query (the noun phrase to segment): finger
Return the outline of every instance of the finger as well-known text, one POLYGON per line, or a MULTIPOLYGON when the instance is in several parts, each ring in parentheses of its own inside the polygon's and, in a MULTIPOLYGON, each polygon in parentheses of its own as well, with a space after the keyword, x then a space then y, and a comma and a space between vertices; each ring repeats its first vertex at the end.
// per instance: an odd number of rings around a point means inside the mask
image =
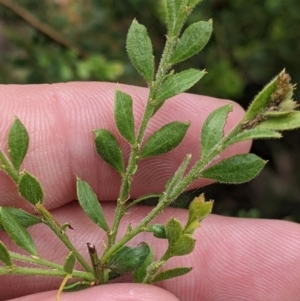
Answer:
MULTIPOLYGON (((230 218, 211 215, 205 219, 202 226, 196 233, 196 247, 191 255, 172 258, 165 268, 184 266, 193 267, 193 271, 184 276, 172 279, 158 284, 183 301, 254 300, 300 300, 300 269, 298 268, 300 260, 300 225, 284 221, 230 218)), ((105 239, 103 231, 98 229, 84 214, 75 202, 52 211, 60 222, 69 221, 75 230, 68 232, 71 240, 80 251, 88 257, 86 249, 86 242, 95 244, 100 254, 102 249, 101 241, 105 239)), ((17 276, 2 276, 0 287, 4 300, 26 294, 58 288, 61 280, 43 277, 37 278, 17 276), (11 283, 14 283, 14 291, 11 290, 11 283)), ((39 248, 39 253, 42 257, 62 263, 68 252, 52 235, 49 230, 40 225, 31 228, 31 232, 39 248)), ((154 246, 156 255, 161 256, 166 249, 167 245, 165 240, 157 239, 148 233, 137 237, 131 244, 137 244, 143 241, 150 241, 150 245, 154 246)), ((125 216, 122 229, 126 230, 129 223, 134 226, 149 212, 150 208, 145 206, 134 208, 131 213, 125 216)), ((167 208, 162 216, 158 217, 156 221, 164 223, 170 216, 174 216, 180 220, 185 220, 187 216, 187 210, 167 208)), ((103 203, 105 213, 111 223, 114 208, 113 204, 103 203)), ((2 235, 0 239, 6 243, 7 239, 2 235)))
MULTIPOLYGON (((82 300, 87 301, 130 301, 128 300, 137 301, 180 301, 176 297, 167 291, 155 286, 139 284, 126 283, 116 284, 104 285, 91 288, 87 290, 77 292, 67 293, 62 293, 60 301, 78 301, 82 300)), ((49 291, 47 292, 39 293, 18 298, 12 300, 16 301, 51 301, 55 300, 57 292, 55 291, 49 291)))
MULTIPOLYGON (((113 104, 116 85, 107 83, 69 83, 65 84, 19 86, 15 85, 1 86, 0 101, 1 110, 0 114, 1 124, 0 148, 6 150, 8 129, 13 120, 14 116, 18 116, 28 130, 30 137, 29 151, 22 167, 36 176, 42 184, 45 194, 45 198, 48 208, 54 208, 75 199, 75 174, 89 182, 95 190, 101 200, 113 200, 117 198, 120 181, 119 175, 102 160, 98 156, 94 150, 92 129, 105 128, 116 134, 127 159, 129 152, 129 146, 119 137, 113 118, 113 104)), ((192 124, 184 141, 176 150, 165 155, 152 159, 142 161, 134 180, 131 197, 135 198, 147 192, 161 191, 167 179, 177 168, 186 154, 191 153, 195 161, 199 155, 199 135, 201 127, 205 119, 211 111, 229 102, 228 101, 187 94, 182 94, 166 102, 165 106, 156 114, 147 131, 147 136, 163 125, 174 120, 186 121, 190 120, 192 124)), ((16 191, 14 184, 4 175, 0 172, 1 205, 13 205, 22 207, 23 203, 16 191)), ((148 94, 148 89, 121 85, 122 90, 132 95, 134 102, 134 111, 136 127, 139 125, 148 94)), ((236 104, 232 103, 234 110, 230 113, 226 127, 226 132, 240 121, 243 115, 243 110, 236 104)), ((227 150, 224 156, 248 151, 250 143, 246 142, 237 145, 227 150)), ((202 181, 194 185, 202 185, 208 182, 202 181)))

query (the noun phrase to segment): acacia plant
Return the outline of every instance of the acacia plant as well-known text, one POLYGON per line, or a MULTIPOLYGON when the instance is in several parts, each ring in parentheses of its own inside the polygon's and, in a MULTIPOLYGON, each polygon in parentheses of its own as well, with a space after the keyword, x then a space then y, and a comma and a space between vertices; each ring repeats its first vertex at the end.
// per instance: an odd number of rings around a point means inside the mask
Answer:
POLYGON ((291 84, 289 75, 283 70, 255 97, 241 122, 225 136, 223 131, 227 117, 232 108, 230 104, 220 107, 211 113, 205 121, 199 135, 200 156, 191 167, 191 155, 187 154, 177 170, 165 184, 165 190, 161 193, 144 195, 134 200, 129 199, 133 179, 141 160, 163 154, 176 148, 184 138, 190 125, 189 121, 183 122, 176 121, 166 124, 154 133, 145 141, 145 132, 149 122, 168 99, 191 88, 206 74, 205 70, 192 69, 176 72, 174 66, 199 53, 209 40, 212 33, 212 21, 200 21, 192 24, 185 28, 184 24, 188 16, 201 0, 165 0, 167 33, 165 46, 157 69, 150 39, 144 26, 134 20, 128 32, 126 46, 128 55, 133 65, 147 83, 149 90, 148 100, 141 123, 137 125, 134 119, 131 96, 126 94, 116 87, 114 103, 114 119, 120 135, 127 141, 131 149, 129 159, 125 160, 116 138, 111 132, 105 129, 94 129, 95 149, 99 156, 119 174, 121 182, 113 223, 108 224, 100 203, 92 189, 86 181, 77 177, 77 196, 82 209, 90 219, 106 233, 106 241, 87 242, 87 250, 90 257, 89 261, 75 248, 68 236, 70 225, 67 221, 61 225, 43 204, 44 195, 41 185, 36 178, 20 167, 28 149, 29 139, 26 129, 19 119, 15 118, 8 135, 8 152, 0 151, 1 168, 15 182, 20 195, 33 206, 37 214, 33 215, 23 210, 12 207, 0 207, 0 229, 6 232, 13 242, 25 252, 21 254, 11 251, 0 241, 0 275, 37 275, 62 277, 62 282, 57 295, 58 300, 61 291, 69 291, 107 283, 112 279, 130 273, 135 282, 152 284, 188 273, 193 268, 184 266, 165 270, 164 265, 171 257, 187 255, 193 251, 196 242, 193 235, 203 218, 211 212, 213 201, 206 201, 203 194, 193 200, 187 212, 188 216, 186 224, 174 218, 167 219, 164 224, 153 223, 154 219, 197 179, 204 178, 223 183, 237 184, 247 182, 256 176, 264 166, 266 162, 254 154, 239 154, 221 161, 215 160, 229 146, 238 142, 250 139, 271 138, 281 138, 279 132, 300 127, 300 112, 296 111, 297 104, 292 99, 295 86, 291 84), (34 242, 26 228, 41 223, 50 228, 70 252, 62 265, 39 256, 34 242), (128 223, 126 233, 118 240, 117 236, 124 214, 130 214, 130 209, 146 199, 154 196, 159 199, 156 205, 135 227, 128 223), (144 231, 153 233, 156 238, 166 240, 168 244, 164 254, 159 259, 146 241, 134 246, 130 242, 133 238, 144 231))

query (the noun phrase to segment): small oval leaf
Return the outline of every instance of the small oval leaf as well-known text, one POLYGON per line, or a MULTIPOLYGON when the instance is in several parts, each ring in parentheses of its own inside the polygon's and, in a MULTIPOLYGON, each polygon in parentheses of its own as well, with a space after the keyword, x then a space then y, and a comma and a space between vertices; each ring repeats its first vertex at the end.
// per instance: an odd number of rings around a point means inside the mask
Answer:
POLYGON ((4 229, 10 237, 18 246, 32 255, 38 256, 34 243, 30 235, 26 229, 20 225, 17 219, 4 207, 0 207, 0 215, 4 229))
POLYGON ((124 166, 124 162, 121 150, 117 141, 115 137, 110 131, 103 129, 99 129, 94 131, 95 135, 95 144, 96 150, 100 157, 105 161, 112 167, 120 174, 122 175, 124 172, 125 167, 124 166))
POLYGON ((84 211, 92 221, 105 231, 108 232, 109 230, 102 208, 102 207, 96 195, 92 189, 89 184, 77 177, 77 194, 78 200, 80 204, 84 211))
POLYGON ((21 175, 18 182, 18 190, 21 196, 34 205, 38 203, 43 203, 44 194, 41 186, 37 179, 26 171, 24 171, 21 175))
POLYGON ((74 252, 70 252, 67 256, 64 264, 63 269, 67 274, 72 274, 73 272, 76 260, 76 258, 74 254, 72 253, 74 252))
POLYGON ((143 147, 140 154, 140 158, 145 158, 153 156, 157 156, 168 152, 174 149, 180 144, 184 137, 191 123, 184 123, 175 121, 163 126, 163 127, 150 136, 143 147))
POLYGON ((189 69, 184 71, 183 71, 170 76, 164 82, 155 98, 155 102, 153 102, 159 106, 160 106, 162 102, 185 91, 186 91, 199 81, 204 75, 206 72, 202 70, 193 69, 189 69))
POLYGON ((172 218, 167 221, 165 228, 166 234, 167 239, 168 237, 169 244, 173 244, 179 239, 183 232, 183 228, 181 222, 174 218, 172 218))
POLYGON ((13 165, 18 171, 26 154, 28 149, 29 139, 28 133, 26 129, 19 119, 15 117, 15 119, 11 127, 10 127, 8 140, 9 150, 9 154, 13 165))
POLYGON ((134 124, 134 120, 132 104, 132 100, 131 96, 127 94, 122 92, 118 89, 116 90, 115 99, 114 112, 116 124, 120 134, 131 144, 134 144, 135 140, 134 124))
POLYGON ((153 279, 151 283, 153 283, 166 280, 177 277, 182 276, 190 272, 193 268, 191 267, 178 267, 176 268, 167 270, 160 273, 156 275, 153 279))
MULTIPOLYGON (((27 228, 43 221, 42 220, 36 216, 32 215, 21 209, 13 207, 5 207, 8 212, 16 218, 20 224, 22 226, 26 228, 27 228)), ((0 218, 0 230, 4 230, 4 228, 1 221, 1 216, 0 218)))
POLYGON ((11 266, 13 265, 11 257, 8 250, 2 241, 0 241, 0 261, 1 261, 7 266, 11 266))
POLYGON ((153 53, 152 44, 147 32, 146 27, 140 24, 135 20, 133 20, 128 32, 127 36, 126 45, 127 52, 132 64, 141 75, 145 78, 146 82, 150 85, 153 79, 154 73, 154 58, 153 53))
POLYGON ((227 117, 230 111, 232 111, 232 105, 225 105, 215 110, 208 116, 203 125, 201 133, 201 156, 202 158, 209 154, 214 148, 218 146, 223 137, 223 132, 227 117))
POLYGON ((249 181, 259 174, 259 173, 267 162, 257 156, 253 154, 239 154, 224 160, 201 172, 201 177, 207 178, 218 182, 223 183, 235 184, 244 183, 249 181))
POLYGON ((167 252, 169 256, 169 257, 178 256, 182 256, 190 254, 194 249, 196 240, 190 235, 188 234, 184 234, 179 237, 179 238, 174 244, 170 244, 168 249, 167 252))
POLYGON ((148 244, 144 242, 137 246, 124 246, 117 251, 117 252, 112 255, 107 263, 107 267, 113 272, 120 274, 129 273, 134 271, 142 265, 148 256, 151 250, 148 244))
POLYGON ((195 55, 203 49, 208 42, 211 36, 212 30, 212 20, 208 21, 202 21, 194 23, 187 27, 180 38, 179 42, 177 44, 174 52, 171 58, 171 63, 174 64, 184 61, 189 58, 195 55))

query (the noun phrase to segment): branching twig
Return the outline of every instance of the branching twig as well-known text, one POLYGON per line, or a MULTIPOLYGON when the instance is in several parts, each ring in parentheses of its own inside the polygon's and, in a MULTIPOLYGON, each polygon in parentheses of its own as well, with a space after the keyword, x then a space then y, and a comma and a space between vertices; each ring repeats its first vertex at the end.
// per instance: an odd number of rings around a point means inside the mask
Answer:
POLYGON ((0 4, 1 4, 6 7, 12 11, 21 18, 27 23, 43 34, 45 35, 56 43, 68 49, 70 49, 75 52, 77 56, 82 57, 86 56, 80 48, 71 42, 67 40, 65 36, 63 36, 55 30, 49 26, 39 20, 31 13, 29 11, 12 0, 0 0, 0 4))

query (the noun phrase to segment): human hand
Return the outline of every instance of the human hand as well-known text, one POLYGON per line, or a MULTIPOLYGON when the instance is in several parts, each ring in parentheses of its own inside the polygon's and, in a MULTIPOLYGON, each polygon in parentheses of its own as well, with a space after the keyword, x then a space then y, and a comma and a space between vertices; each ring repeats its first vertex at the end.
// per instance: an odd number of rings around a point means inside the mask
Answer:
MULTIPOLYGON (((45 194, 45 204, 61 222, 70 222, 75 231, 69 230, 68 234, 78 249, 87 256, 86 242, 100 244, 103 234, 85 215, 76 202, 75 174, 91 184, 100 199, 104 201, 102 205, 106 215, 111 220, 120 182, 118 175, 104 162, 98 157, 93 148, 93 129, 104 127, 116 132, 112 114, 115 84, 103 83, 71 83, 54 85, 2 86, 0 91, 1 121, 0 147, 6 149, 7 133, 14 116, 18 116, 29 131, 30 143, 28 154, 24 161, 23 167, 36 176, 42 184, 45 194)), ((187 256, 174 258, 169 264, 190 266, 194 267, 193 271, 185 276, 172 279, 159 284, 164 290, 155 286, 128 283, 104 285, 73 293, 63 293, 61 300, 164 300, 168 301, 179 300, 185 301, 214 300, 300 300, 300 294, 300 238, 300 226, 289 222, 231 218, 211 215, 203 221, 203 226, 195 234, 197 242, 194 252, 187 256)), ((152 121, 150 128, 152 132, 167 122, 178 120, 185 121, 190 120, 192 124, 183 142, 177 149, 163 156, 143 161, 133 183, 132 199, 149 191, 161 191, 166 180, 176 169, 187 152, 191 152, 194 158, 198 157, 199 133, 202 124, 209 113, 227 102, 189 94, 181 94, 165 104, 152 121)), ((0 301, 20 297, 13 300, 54 300, 60 279, 25 276, 1 276, 0 287, 0 301)), ((51 232, 42 225, 37 225, 29 229, 36 242, 39 253, 43 257, 62 262, 68 251, 52 236, 51 232)), ((25 208, 29 208, 19 196, 14 184, 4 173, 0 173, 0 204, 25 208)), ((134 111, 136 120, 140 120, 147 94, 146 89, 121 85, 122 90, 134 96, 134 111)), ((124 225, 137 223, 150 209, 142 206, 133 208, 131 213, 124 218, 124 225)), ((230 113, 225 130, 227 131, 242 119, 243 111, 238 105, 234 105, 234 111, 230 113)), ((222 156, 226 156, 249 151, 250 142, 244 142, 229 148, 222 156)), ((181 219, 186 218, 186 211, 169 207, 159 219, 165 220, 172 215, 181 219)), ((157 252, 163 252, 165 245, 150 234, 144 234, 135 241, 155 240, 157 252)), ((12 249, 13 247, 4 233, 0 231, 0 239, 12 249)), ((190 188, 202 186, 208 183, 202 180, 190 188)), ((128 147, 123 142, 122 147, 128 155, 128 147)))

